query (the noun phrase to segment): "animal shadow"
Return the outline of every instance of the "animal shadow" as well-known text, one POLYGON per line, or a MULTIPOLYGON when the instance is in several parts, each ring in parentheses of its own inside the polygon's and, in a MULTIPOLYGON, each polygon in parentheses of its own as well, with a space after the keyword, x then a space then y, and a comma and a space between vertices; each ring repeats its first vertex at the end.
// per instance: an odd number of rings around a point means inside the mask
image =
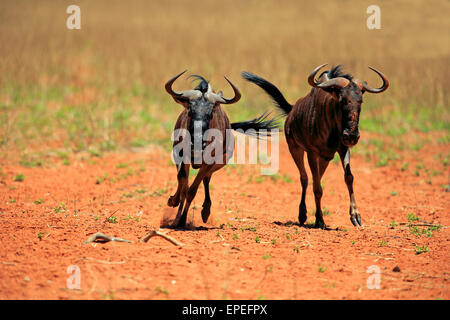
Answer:
MULTIPOLYGON (((314 223, 306 223, 302 225, 301 226, 298 222, 294 222, 289 220, 290 221, 285 222, 277 221, 271 222, 274 224, 285 227, 297 226, 302 228, 311 229, 320 229, 322 228, 316 227, 314 223)), ((331 231, 338 231, 338 228, 332 228, 328 226, 327 226, 322 230, 331 231)))

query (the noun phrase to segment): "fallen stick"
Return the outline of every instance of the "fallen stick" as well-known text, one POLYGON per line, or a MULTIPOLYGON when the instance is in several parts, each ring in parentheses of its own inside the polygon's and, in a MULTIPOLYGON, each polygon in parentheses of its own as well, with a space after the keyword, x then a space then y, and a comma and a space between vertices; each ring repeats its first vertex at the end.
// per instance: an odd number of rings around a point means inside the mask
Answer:
POLYGON ((398 224, 400 225, 413 226, 434 227, 441 228, 446 228, 447 226, 431 224, 432 223, 404 223, 402 222, 398 224))
POLYGON ((113 237, 106 235, 102 233, 98 232, 93 235, 86 240, 83 244, 87 244, 98 240, 100 239, 105 241, 102 242, 107 242, 111 241, 122 242, 132 243, 132 241, 124 239, 113 237))
POLYGON ((156 230, 153 230, 149 232, 140 239, 139 242, 147 242, 151 237, 155 236, 159 236, 167 240, 175 245, 182 247, 186 246, 185 245, 164 233, 160 232, 156 230))

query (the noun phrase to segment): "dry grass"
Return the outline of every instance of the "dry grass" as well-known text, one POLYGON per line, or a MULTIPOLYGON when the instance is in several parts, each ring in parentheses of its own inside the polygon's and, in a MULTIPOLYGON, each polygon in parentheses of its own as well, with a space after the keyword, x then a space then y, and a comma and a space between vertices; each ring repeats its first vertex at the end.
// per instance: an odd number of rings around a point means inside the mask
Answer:
MULTIPOLYGON (((190 1, 151 1, 78 1, 82 12, 82 30, 70 31, 65 26, 67 2, 41 1, 37 3, 26 1, 1 1, 0 6, 0 72, 0 141, 3 152, 19 149, 23 154, 30 151, 30 141, 35 141, 38 150, 64 147, 73 151, 85 150, 95 146, 106 150, 125 145, 137 145, 166 140, 180 107, 172 103, 162 89, 165 81, 174 74, 185 69, 201 74, 211 80, 214 87, 223 88, 226 94, 232 93, 222 76, 227 74, 242 90, 245 95, 241 105, 249 108, 229 107, 233 121, 249 117, 269 108, 269 101, 256 87, 246 83, 239 76, 240 71, 247 70, 260 74, 278 85, 291 102, 307 93, 306 77, 313 67, 321 63, 344 64, 348 71, 376 86, 380 81, 366 66, 373 66, 383 71, 391 79, 391 88, 384 94, 366 96, 366 119, 384 121, 392 114, 409 129, 420 119, 427 125, 426 130, 449 129, 449 69, 450 51, 448 38, 450 2, 446 1, 387 1, 380 2, 382 30, 367 30, 366 25, 366 9, 374 1, 285 1, 243 0, 217 1, 206 0, 190 1)), ((181 81, 176 86, 190 86, 189 82, 181 81)))

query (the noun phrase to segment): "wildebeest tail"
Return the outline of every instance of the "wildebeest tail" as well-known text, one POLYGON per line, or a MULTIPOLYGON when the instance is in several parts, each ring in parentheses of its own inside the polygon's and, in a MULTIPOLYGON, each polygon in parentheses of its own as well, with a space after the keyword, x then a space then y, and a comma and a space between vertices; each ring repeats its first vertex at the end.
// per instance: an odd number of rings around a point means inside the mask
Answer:
POLYGON ((291 110, 292 110, 293 106, 287 102, 282 94, 276 86, 264 79, 256 75, 246 71, 243 71, 241 74, 243 78, 259 86, 271 97, 274 102, 276 106, 284 115, 288 115, 291 110))
POLYGON ((231 123, 231 128, 236 131, 241 130, 246 134, 252 136, 271 136, 271 130, 278 129, 279 127, 278 118, 267 119, 271 113, 265 113, 260 116, 254 119, 248 121, 238 122, 231 123))

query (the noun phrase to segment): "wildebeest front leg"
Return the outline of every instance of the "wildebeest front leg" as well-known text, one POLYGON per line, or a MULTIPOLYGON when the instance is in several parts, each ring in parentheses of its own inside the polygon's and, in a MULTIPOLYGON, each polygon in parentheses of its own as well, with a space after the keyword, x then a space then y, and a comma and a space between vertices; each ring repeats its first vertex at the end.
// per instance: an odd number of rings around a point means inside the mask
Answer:
POLYGON ((180 203, 180 201, 183 202, 185 197, 185 194, 188 188, 189 171, 189 167, 190 165, 183 162, 181 162, 179 166, 177 166, 178 173, 177 174, 178 186, 175 194, 174 195, 169 197, 168 201, 168 205, 172 207, 177 207, 180 203))
POLYGON ((316 211, 315 215, 316 219, 315 223, 315 227, 325 229, 326 226, 324 221, 322 212, 321 207, 321 200, 323 192, 320 181, 329 163, 329 162, 316 155, 312 153, 307 153, 308 157, 308 161, 313 177, 313 188, 315 200, 316 207, 316 211))
POLYGON ((362 225, 360 216, 355 200, 353 189, 353 176, 351 172, 350 165, 350 149, 346 147, 343 147, 339 150, 338 150, 341 160, 342 165, 344 170, 344 176, 347 187, 349 192, 350 200, 350 210, 349 208, 350 219, 354 226, 362 225))
POLYGON ((209 184, 211 177, 212 174, 209 174, 209 176, 206 176, 203 180, 204 187, 205 193, 205 197, 204 202, 202 208, 201 214, 203 222, 206 223, 210 215, 210 210, 212 202, 211 201, 209 189, 209 184))
POLYGON ((178 228, 184 228, 186 224, 187 216, 191 203, 195 196, 197 192, 198 188, 200 184, 206 176, 207 176, 214 171, 213 168, 214 165, 203 165, 199 170, 199 171, 196 177, 193 182, 189 187, 186 194, 186 202, 183 209, 183 212, 176 225, 177 225, 178 228))

